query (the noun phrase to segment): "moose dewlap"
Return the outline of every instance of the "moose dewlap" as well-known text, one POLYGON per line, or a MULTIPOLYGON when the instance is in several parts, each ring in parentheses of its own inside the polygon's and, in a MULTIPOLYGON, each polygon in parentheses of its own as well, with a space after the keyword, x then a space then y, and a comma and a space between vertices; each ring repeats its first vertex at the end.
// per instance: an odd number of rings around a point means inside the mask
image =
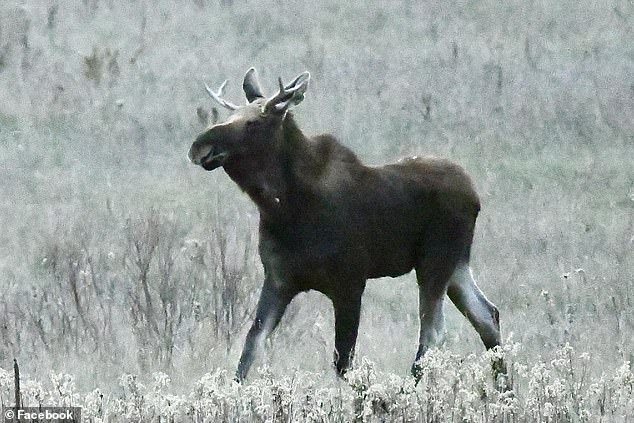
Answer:
MULTIPOLYGON (((470 250, 480 203, 470 179, 461 167, 446 160, 427 158, 410 158, 380 167, 364 166, 354 153, 330 135, 305 136, 299 128, 288 109, 303 101, 311 76, 305 71, 286 86, 279 78, 279 90, 273 97, 266 97, 259 84, 255 70, 250 68, 244 78, 243 87, 248 103, 240 107, 223 98, 224 82, 217 92, 205 87, 213 99, 233 112, 225 122, 213 125, 197 137, 189 152, 189 160, 209 171, 221 166, 230 178, 255 201, 260 214, 259 251, 264 268, 265 278, 254 321, 248 333, 236 374, 238 381, 245 378, 255 358, 259 345, 277 326, 287 306, 297 293, 312 289, 322 292, 332 301, 335 315, 335 342, 334 365, 341 376, 350 366, 358 331, 361 299, 368 278, 395 277, 415 269, 419 288, 420 330, 416 361, 443 335, 443 302, 446 294, 471 323, 488 349, 500 345, 499 312, 476 285, 469 266, 470 250)), ((418 377, 420 369, 414 364, 412 371, 418 377)))

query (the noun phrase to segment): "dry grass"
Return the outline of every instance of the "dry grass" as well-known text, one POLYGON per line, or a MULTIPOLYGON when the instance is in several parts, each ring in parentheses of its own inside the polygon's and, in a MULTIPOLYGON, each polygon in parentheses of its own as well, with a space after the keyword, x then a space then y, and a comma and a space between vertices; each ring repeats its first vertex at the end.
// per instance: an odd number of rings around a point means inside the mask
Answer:
MULTIPOLYGON (((28 379, 23 384, 23 403, 33 407, 49 404, 82 407, 82 418, 90 422, 162 421, 175 422, 187 421, 346 422, 356 421, 373 422, 397 421, 410 422, 627 422, 634 411, 634 374, 629 362, 596 378, 588 375, 588 354, 577 355, 569 344, 556 351, 554 359, 548 362, 531 363, 516 361, 516 345, 509 345, 502 349, 479 356, 461 356, 432 349, 423 360, 424 376, 417 385, 412 378, 379 371, 371 361, 363 359, 344 381, 324 379, 322 374, 296 370, 289 376, 274 376, 267 367, 259 369, 259 374, 252 383, 241 385, 233 381, 225 371, 218 370, 204 375, 192 384, 191 392, 174 395, 169 375, 156 371, 147 385, 142 383, 136 375, 122 374, 116 389, 97 388, 85 393, 78 390, 72 375, 51 373, 48 381, 28 379), (509 375, 514 390, 502 391, 495 389, 490 373, 490 362, 495 357, 505 356, 509 363, 509 375)), ((0 368, 0 400, 5 405, 12 390, 11 375, 0 368)))
MULTIPOLYGON (((525 366, 507 421, 529 421, 534 411, 561 421, 582 419, 580 410, 615 420, 627 405, 625 388, 613 379, 630 371, 622 363, 634 362, 634 167, 634 89, 632 85, 634 9, 626 1, 494 2, 455 4, 405 1, 382 4, 325 2, 318 10, 302 2, 190 1, 124 2, 93 0, 77 3, 30 0, 0 4, 0 291, 0 368, 9 368, 14 357, 36 381, 53 371, 73 374, 82 393, 98 386, 115 405, 120 374, 138 374, 137 382, 152 386, 151 373, 162 371, 174 381, 173 395, 191 406, 194 381, 207 372, 217 376, 234 369, 263 275, 256 254, 257 213, 222 172, 206 173, 188 164, 184 155, 210 109, 201 85, 231 78, 229 96, 238 100, 241 73, 254 64, 271 90, 277 77, 310 70, 314 81, 296 116, 308 133, 331 131, 369 163, 386 162, 407 154, 433 154, 457 160, 473 175, 484 205, 477 227, 473 265, 479 283, 501 310, 503 331, 520 345, 515 361, 525 366), (583 387, 565 386, 548 411, 541 406, 555 380, 566 380, 552 363, 566 344, 589 358, 575 363, 575 374, 587 372, 583 387), (550 375, 532 388, 533 368, 550 375)), ((369 283, 364 302, 357 354, 376 363, 378 385, 387 386, 391 378, 403 382, 416 348, 417 318, 415 284, 411 276, 369 283)), ((311 292, 293 301, 265 359, 273 375, 254 379, 254 396, 268 383, 296 393, 301 380, 330 372, 334 320, 327 300, 311 292)), ((439 360, 447 360, 435 383, 464 380, 465 394, 452 390, 450 409, 480 389, 468 370, 483 349, 475 333, 455 310, 448 306, 448 337, 439 360)), ((356 391, 325 381, 326 397, 341 416, 352 416, 356 391)), ((421 406, 431 402, 421 385, 404 396, 417 402, 411 412, 424 421, 433 417, 421 406)), ((476 398, 469 410, 492 410, 502 405, 496 397, 476 398)), ((252 392, 210 376, 227 394, 252 392)), ((306 407, 317 411, 319 402, 306 405, 297 393, 290 414, 306 407)), ((394 390, 388 392, 391 401, 400 401, 394 390)), ((456 410, 455 419, 470 418, 456 410)))

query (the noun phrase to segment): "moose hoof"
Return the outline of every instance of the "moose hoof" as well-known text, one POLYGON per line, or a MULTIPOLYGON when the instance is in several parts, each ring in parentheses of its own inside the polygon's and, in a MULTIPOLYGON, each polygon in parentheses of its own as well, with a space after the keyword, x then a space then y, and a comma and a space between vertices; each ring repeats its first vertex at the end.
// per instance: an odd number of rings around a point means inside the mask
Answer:
POLYGON ((347 372, 348 370, 348 365, 340 362, 334 362, 333 364, 335 368, 338 377, 343 378, 347 372))
POLYGON ((417 361, 415 362, 414 362, 411 368, 411 373, 415 380, 415 383, 418 384, 423 375, 423 368, 420 362, 421 361, 417 361))

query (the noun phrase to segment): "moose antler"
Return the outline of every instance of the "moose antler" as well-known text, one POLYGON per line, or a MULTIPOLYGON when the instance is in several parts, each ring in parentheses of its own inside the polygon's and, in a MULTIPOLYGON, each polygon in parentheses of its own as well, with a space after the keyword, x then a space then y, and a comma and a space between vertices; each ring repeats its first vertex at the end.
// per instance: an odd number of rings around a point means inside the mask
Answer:
POLYGON ((211 97, 217 102, 224 107, 230 110, 235 110, 239 108, 238 106, 228 101, 223 98, 224 89, 228 82, 226 79, 221 85, 216 93, 205 83, 206 90, 211 97))
POLYGON ((280 76, 278 79, 279 87, 278 93, 267 101, 264 107, 266 111, 280 111, 284 110, 292 103, 298 103, 303 100, 303 96, 307 88, 310 75, 308 72, 304 72, 288 85, 285 87, 280 76))

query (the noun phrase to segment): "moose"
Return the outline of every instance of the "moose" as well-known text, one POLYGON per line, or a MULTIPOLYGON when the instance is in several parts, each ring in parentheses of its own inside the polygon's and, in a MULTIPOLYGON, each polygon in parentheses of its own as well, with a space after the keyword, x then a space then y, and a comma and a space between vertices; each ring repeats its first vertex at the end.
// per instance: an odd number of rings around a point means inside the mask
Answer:
POLYGON ((472 240, 480 202, 470 178, 460 166, 444 159, 412 157, 379 167, 366 166, 332 135, 305 136, 289 109, 303 101, 311 75, 305 71, 285 85, 279 77, 279 91, 271 97, 264 96, 254 68, 249 68, 242 82, 247 104, 238 106, 223 98, 226 81, 215 92, 205 84, 208 94, 218 103, 233 112, 225 122, 212 125, 196 138, 188 153, 190 161, 208 171, 222 167, 226 173, 255 203, 259 212, 259 251, 265 276, 254 320, 248 332, 236 373, 236 380, 244 381, 264 339, 275 329, 292 299, 300 292, 317 289, 332 301, 335 320, 334 365, 339 376, 343 376, 351 365, 358 332, 362 296, 368 279, 399 276, 415 270, 418 285, 420 326, 418 348, 411 371, 417 379, 421 376, 420 357, 442 339, 444 323, 443 305, 446 294, 476 330, 487 350, 500 345, 499 311, 476 285, 469 265, 472 240))

